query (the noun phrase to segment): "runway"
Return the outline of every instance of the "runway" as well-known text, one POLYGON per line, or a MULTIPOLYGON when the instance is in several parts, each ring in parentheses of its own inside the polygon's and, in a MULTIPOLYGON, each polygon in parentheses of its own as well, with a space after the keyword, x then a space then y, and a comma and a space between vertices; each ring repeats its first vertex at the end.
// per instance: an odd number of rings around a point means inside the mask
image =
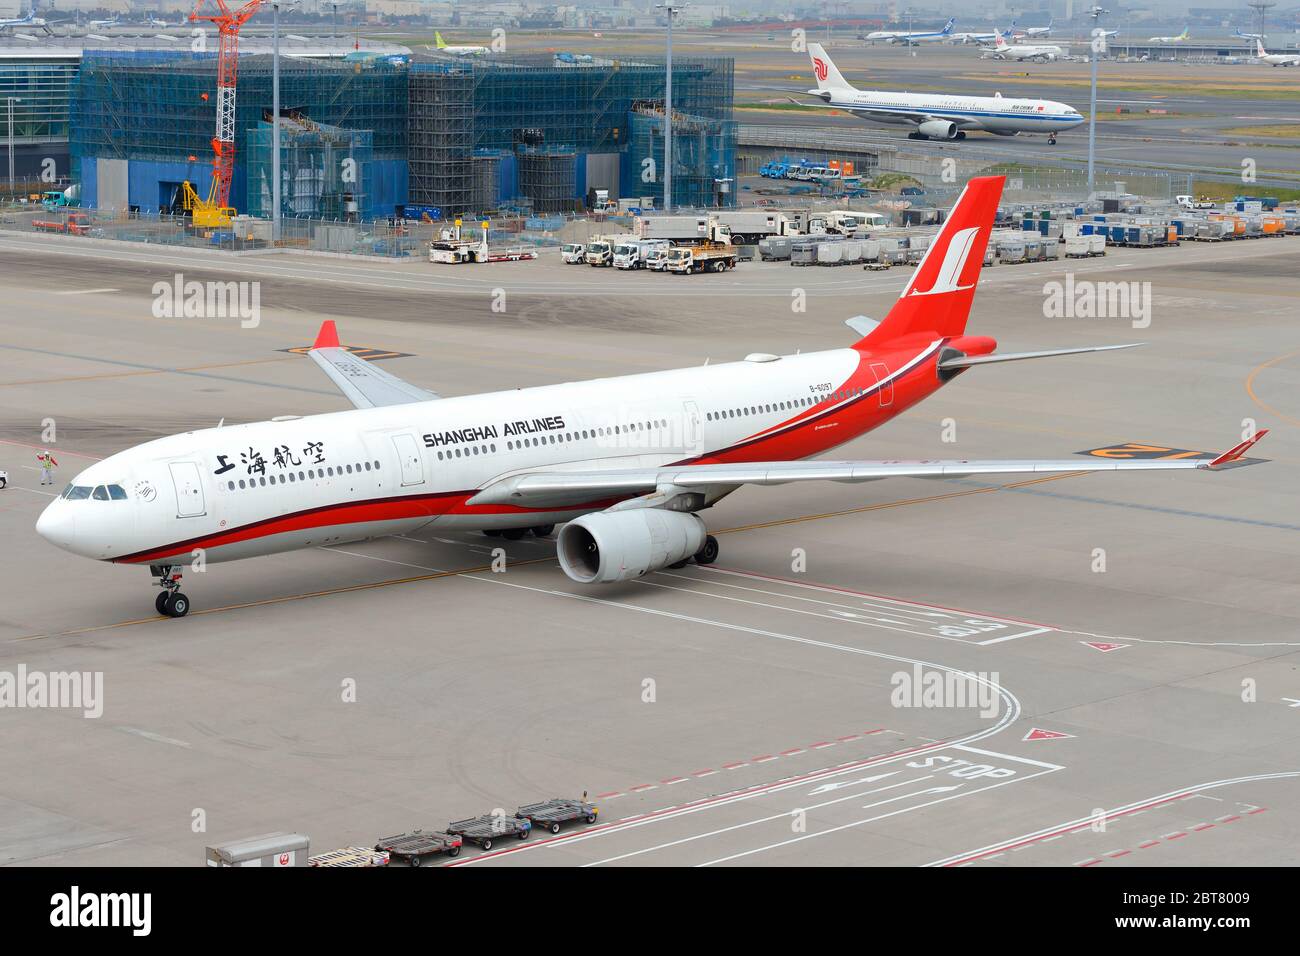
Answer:
POLYGON ((600 821, 443 861, 456 867, 845 865, 978 866, 1293 865, 1300 861, 1300 628, 1299 357, 1294 238, 1112 252, 1103 259, 986 269, 969 329, 1014 350, 1147 341, 1140 350, 980 369, 838 454, 844 457, 1056 457, 1130 441, 1217 452, 1237 442, 1245 419, 1274 430, 1256 450, 1269 463, 1218 473, 1079 475, 983 482, 910 480, 741 490, 704 515, 722 545, 718 565, 665 570, 610 589, 577 586, 557 568, 553 541, 421 533, 187 571, 194 612, 182 621, 154 616, 147 573, 80 560, 46 545, 31 529, 48 496, 92 460, 164 433, 346 406, 309 359, 280 350, 308 344, 322 318, 335 318, 345 343, 403 353, 383 368, 447 395, 840 345, 852 340, 844 318, 883 315, 909 275, 750 262, 723 276, 630 275, 541 261, 461 268, 271 256, 237 258, 0 236, 7 320, 0 356, 0 464, 12 481, 0 495, 5 600, 0 622, 0 670, 103 672, 103 717, 67 710, 10 709, 0 724, 0 748, 15 758, 0 787, 0 861, 32 865, 201 865, 204 845, 280 829, 310 834, 314 852, 584 790, 600 808, 600 821), (1044 318, 1044 286, 1069 270, 1083 277, 1151 283, 1152 322, 1044 318), (151 286, 175 276, 260 282, 260 320, 155 318, 151 286), (35 448, 51 446, 60 462, 56 489, 38 485, 35 448), (966 695, 934 706, 923 690, 933 681, 966 695))

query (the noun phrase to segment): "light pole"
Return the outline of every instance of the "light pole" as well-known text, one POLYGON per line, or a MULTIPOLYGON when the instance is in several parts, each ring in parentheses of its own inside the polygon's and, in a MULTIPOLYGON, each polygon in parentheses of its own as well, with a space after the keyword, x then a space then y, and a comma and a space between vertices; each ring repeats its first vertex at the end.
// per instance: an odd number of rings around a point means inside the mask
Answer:
POLYGON ((672 196, 672 75, 673 64, 672 53, 673 17, 682 9, 676 0, 665 0, 667 2, 656 5, 656 9, 663 9, 666 14, 667 27, 666 40, 665 114, 665 136, 663 180, 664 184, 663 200, 665 212, 671 212, 673 203, 672 196))
MULTIPOLYGON (((273 16, 273 58, 272 95, 273 99, 272 142, 272 241, 277 243, 281 238, 281 157, 280 124, 279 61, 279 12, 282 4, 281 0, 272 0, 273 16)), ((287 6, 291 9, 298 4, 296 0, 287 6)))
POLYGON ((1091 198, 1095 185, 1095 156, 1096 106, 1098 63, 1099 53, 1105 50, 1106 39, 1098 24, 1099 18, 1109 12, 1099 6, 1093 6, 1088 15, 1092 18, 1093 26, 1090 39, 1090 107, 1087 176, 1088 198, 1091 198))
POLYGON ((13 107, 15 103, 22 102, 21 98, 13 96, 6 97, 8 117, 8 180, 12 199, 12 195, 15 179, 15 156, 13 107))

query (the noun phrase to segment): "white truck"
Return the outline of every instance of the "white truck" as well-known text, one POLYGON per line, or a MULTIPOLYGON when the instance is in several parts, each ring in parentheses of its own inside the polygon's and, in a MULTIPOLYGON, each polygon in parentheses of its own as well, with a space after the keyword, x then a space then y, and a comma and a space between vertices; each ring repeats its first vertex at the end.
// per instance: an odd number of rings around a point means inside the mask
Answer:
POLYGON ((585 262, 592 266, 613 266, 614 246, 619 239, 611 236, 597 236, 589 240, 585 249, 585 262))
POLYGON ((561 251, 562 261, 566 264, 583 264, 585 261, 585 246, 581 243, 566 243, 561 246, 561 251))
POLYGON ((877 214, 863 213, 852 211, 839 210, 813 216, 810 220, 810 233, 820 226, 826 233, 833 234, 851 235, 860 228, 875 227, 889 224, 886 218, 877 214))
POLYGON ((615 268, 630 270, 646 268, 651 253, 658 249, 667 249, 671 247, 669 240, 657 239, 648 240, 630 239, 618 242, 614 247, 613 264, 615 268))
POLYGON ((735 267, 738 256, 736 248, 728 244, 708 242, 699 244, 674 246, 667 251, 665 267, 667 271, 679 274, 685 274, 707 272, 721 272, 735 267))
POLYGON ((731 243, 730 227, 713 216, 666 215, 661 216, 639 216, 634 218, 632 233, 633 238, 667 240, 675 244, 702 242, 731 243))
POLYGON ((727 226, 730 232, 732 245, 755 245, 764 238, 775 236, 794 236, 801 235, 801 219, 784 215, 779 212, 763 210, 723 210, 715 214, 716 221, 727 226))

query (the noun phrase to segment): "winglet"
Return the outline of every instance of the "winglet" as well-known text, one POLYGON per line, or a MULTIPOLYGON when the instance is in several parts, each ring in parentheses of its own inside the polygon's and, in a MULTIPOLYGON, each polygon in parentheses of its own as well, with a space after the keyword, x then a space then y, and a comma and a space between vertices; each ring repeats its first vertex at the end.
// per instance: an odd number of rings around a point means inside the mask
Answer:
POLYGON ((1240 443, 1231 449, 1225 452, 1207 464, 1206 468, 1213 469, 1225 466, 1238 461, 1261 439, 1268 434, 1269 429, 1262 429, 1251 438, 1240 443))
POLYGON ((332 348, 339 348, 340 344, 334 320, 327 320, 322 323, 316 339, 312 347, 313 349, 332 348))

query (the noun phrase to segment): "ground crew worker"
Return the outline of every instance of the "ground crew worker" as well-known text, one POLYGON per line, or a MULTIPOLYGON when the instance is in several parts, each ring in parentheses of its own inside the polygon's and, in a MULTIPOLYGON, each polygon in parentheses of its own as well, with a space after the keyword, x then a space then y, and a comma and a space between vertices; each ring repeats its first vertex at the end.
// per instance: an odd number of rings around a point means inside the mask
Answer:
POLYGON ((44 450, 36 456, 41 472, 40 485, 54 484, 54 478, 53 469, 58 465, 57 461, 48 450, 44 450))

